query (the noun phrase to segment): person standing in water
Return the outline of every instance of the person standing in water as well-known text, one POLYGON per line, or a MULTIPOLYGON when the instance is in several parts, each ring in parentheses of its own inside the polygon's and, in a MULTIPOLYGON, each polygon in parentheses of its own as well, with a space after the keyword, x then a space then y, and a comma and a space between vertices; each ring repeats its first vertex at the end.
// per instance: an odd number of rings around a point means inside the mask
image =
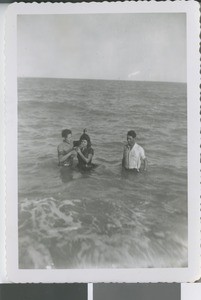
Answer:
POLYGON ((79 145, 79 146, 76 151, 77 151, 78 164, 78 168, 85 170, 91 169, 95 166, 92 162, 93 154, 94 156, 94 151, 92 147, 91 146, 91 142, 90 138, 88 134, 86 134, 86 129, 84 129, 83 133, 80 138, 79 145))
POLYGON ((72 166, 73 164, 73 159, 76 155, 76 152, 74 148, 71 143, 72 135, 72 134, 71 130, 67 129, 63 129, 65 130, 62 130, 62 134, 63 142, 59 144, 57 148, 58 154, 59 167, 60 166, 72 166))
POLYGON ((144 150, 141 146, 136 143, 136 134, 134 130, 130 130, 127 134, 127 143, 124 147, 123 154, 122 166, 127 170, 132 170, 138 172, 139 172, 141 165, 141 161, 144 164, 143 169, 145 172, 147 169, 147 161, 144 150))

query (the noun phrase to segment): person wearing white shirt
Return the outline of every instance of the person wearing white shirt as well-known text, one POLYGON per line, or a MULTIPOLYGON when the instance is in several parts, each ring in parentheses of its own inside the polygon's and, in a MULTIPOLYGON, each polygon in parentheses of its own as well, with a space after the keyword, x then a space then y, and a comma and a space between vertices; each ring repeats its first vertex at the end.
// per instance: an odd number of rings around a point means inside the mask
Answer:
POLYGON ((123 157, 122 164, 125 169, 129 170, 133 170, 139 172, 141 168, 141 163, 143 163, 143 170, 146 171, 147 167, 147 161, 144 150, 141 146, 136 143, 136 134, 134 130, 130 130, 127 134, 127 143, 124 147, 123 153, 123 157))

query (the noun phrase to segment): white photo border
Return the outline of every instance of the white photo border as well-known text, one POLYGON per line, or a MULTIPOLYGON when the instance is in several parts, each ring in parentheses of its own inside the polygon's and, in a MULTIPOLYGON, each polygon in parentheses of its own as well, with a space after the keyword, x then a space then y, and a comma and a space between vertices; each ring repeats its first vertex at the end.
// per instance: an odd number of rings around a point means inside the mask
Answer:
POLYGON ((5 56, 5 95, 6 109, 5 113, 6 125, 6 135, 5 139, 6 147, 6 249, 7 277, 9 281, 14 282, 96 282, 193 282, 199 278, 200 268, 199 264, 200 256, 200 133, 200 93, 199 86, 200 82, 199 49, 199 4, 194 1, 178 1, 152 2, 141 1, 137 2, 128 2, 78 3, 74 4, 70 3, 61 4, 43 3, 39 4, 35 3, 15 3, 10 5, 7 12, 6 19, 5 56), (67 269, 63 270, 53 269, 47 270, 19 269, 18 264, 18 185, 17 139, 18 131, 17 104, 17 16, 24 14, 62 14, 127 13, 186 13, 187 28, 187 106, 188 118, 187 122, 188 128, 187 138, 188 144, 188 250, 188 268, 147 268, 125 269, 67 269), (11 136, 12 138, 12 148, 11 145, 11 136))

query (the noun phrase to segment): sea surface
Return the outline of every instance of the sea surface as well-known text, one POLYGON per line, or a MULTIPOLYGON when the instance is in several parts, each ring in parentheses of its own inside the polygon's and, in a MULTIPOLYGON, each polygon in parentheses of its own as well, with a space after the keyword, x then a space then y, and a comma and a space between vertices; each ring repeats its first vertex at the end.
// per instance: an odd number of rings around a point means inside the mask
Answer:
POLYGON ((18 164, 19 218, 19 267, 23 269, 33 268, 37 269, 54 268, 58 269, 75 268, 127 268, 184 267, 188 266, 187 204, 187 84, 177 83, 120 81, 63 79, 18 78, 18 164), (84 128, 88 130, 94 151, 93 162, 99 165, 93 171, 83 173, 58 166, 57 147, 62 140, 60 131, 66 127, 72 130, 74 140, 78 140, 84 128), (148 171, 133 174, 122 172, 121 164, 123 147, 126 140, 126 132, 133 128, 137 134, 137 143, 144 148, 148 161, 148 171))

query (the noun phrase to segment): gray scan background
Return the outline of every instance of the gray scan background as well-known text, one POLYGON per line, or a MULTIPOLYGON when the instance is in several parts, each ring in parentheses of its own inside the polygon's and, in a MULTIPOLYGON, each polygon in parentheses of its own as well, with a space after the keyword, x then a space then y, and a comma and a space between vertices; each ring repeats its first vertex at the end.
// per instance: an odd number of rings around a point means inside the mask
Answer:
POLYGON ((88 294, 88 284, 52 284, 0 284, 0 299, 3 300, 46 300, 44 299, 53 300, 57 299, 60 300, 130 300, 181 300, 181 285, 172 283, 172 284, 157 283, 155 284, 138 284, 140 283, 132 284, 124 284, 119 283, 111 284, 112 283, 106 284, 103 283, 99 284, 93 284, 93 295, 88 294))
POLYGON ((170 284, 165 283, 147 284, 117 284, 119 283, 113 284, 93 284, 93 300, 150 300, 181 300, 181 285, 172 283, 170 284))
MULTIPOLYGON (((93 284, 93 300, 97 300, 101 299, 108 300, 132 300, 130 299, 145 300, 164 300, 189 299, 189 295, 191 295, 191 299, 200 299, 201 291, 201 284, 195 284, 190 284, 147 284, 140 285, 136 284, 93 284), (182 290, 182 299, 180 296, 182 290)), ((56 299, 54 298, 61 300, 65 298, 65 300, 71 299, 76 300, 87 299, 87 285, 79 284, 79 288, 75 283, 73 288, 67 288, 57 285, 60 290, 59 292, 54 284, 41 285, 25 284, 27 285, 17 284, 19 285, 11 284, 0 284, 0 299, 13 300, 24 300, 22 299, 30 300, 34 299, 41 300, 47 299, 47 295, 51 297, 47 300, 56 299)), ((5 275, 5 265, 4 257, 5 253, 4 236, 4 217, 2 215, 0 225, 0 235, 1 239, 0 248, 0 282, 6 282, 5 275)), ((1 162, 0 169, 2 175, 3 171, 2 163, 3 163, 3 131, 3 105, 1 101, 0 120, 0 129, 1 145, 2 145, 0 153, 1 162)), ((1 18, 0 35, 0 50, 1 66, 3 63, 3 27, 2 18, 1 18)), ((2 16, 8 4, 16 1, 12 0, 1 0, 0 3, 1 13, 2 16)), ((1 175, 0 190, 1 199, 5 199, 2 197, 4 190, 4 185, 5 183, 1 175)), ((1 211, 3 211, 4 205, 3 200, 0 204, 1 211)), ((2 79, 2 67, 0 73, 0 78, 2 79)), ((2 98, 2 88, 0 94, 2 98)), ((23 2, 32 2, 31 0, 23 2)), ((1 89, 2 87, 2 80, 1 81, 1 89)), ((68 1, 63 0, 64 3, 68 1)))
POLYGON ((0 284, 0 299, 3 300, 57 300, 55 299, 62 300, 87 300, 88 298, 87 284, 56 284, 52 283, 50 284, 0 284))

